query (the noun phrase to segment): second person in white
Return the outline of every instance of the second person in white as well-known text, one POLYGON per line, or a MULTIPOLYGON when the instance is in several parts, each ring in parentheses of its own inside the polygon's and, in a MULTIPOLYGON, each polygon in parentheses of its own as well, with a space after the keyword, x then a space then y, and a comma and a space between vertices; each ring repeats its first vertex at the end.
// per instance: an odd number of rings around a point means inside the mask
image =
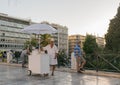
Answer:
POLYGON ((49 44, 45 47, 42 49, 46 50, 48 55, 49 55, 50 59, 50 64, 52 72, 51 75, 54 76, 54 73, 56 65, 58 64, 57 59, 58 49, 56 45, 54 43, 54 39, 52 37, 50 40, 50 44, 49 44))

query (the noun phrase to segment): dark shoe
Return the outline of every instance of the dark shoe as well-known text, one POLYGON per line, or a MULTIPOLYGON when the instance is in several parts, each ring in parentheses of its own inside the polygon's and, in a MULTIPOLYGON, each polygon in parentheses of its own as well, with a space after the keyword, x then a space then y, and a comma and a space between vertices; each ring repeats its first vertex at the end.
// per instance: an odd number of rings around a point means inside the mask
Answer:
POLYGON ((77 71, 77 73, 83 73, 81 71, 77 71))
POLYGON ((80 68, 80 71, 86 71, 82 68, 80 68))
POLYGON ((51 75, 52 76, 54 76, 53 72, 51 75))
POLYGON ((44 78, 45 77, 49 76, 49 74, 44 74, 44 78))
POLYGON ((26 66, 22 66, 22 68, 28 68, 26 66))

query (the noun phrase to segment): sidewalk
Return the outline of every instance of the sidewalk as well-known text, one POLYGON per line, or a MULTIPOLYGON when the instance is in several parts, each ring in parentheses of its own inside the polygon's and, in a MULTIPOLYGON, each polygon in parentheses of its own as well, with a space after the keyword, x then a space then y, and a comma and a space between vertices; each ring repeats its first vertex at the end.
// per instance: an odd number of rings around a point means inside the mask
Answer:
MULTIPOLYGON (((112 77, 116 78, 120 78, 120 73, 110 72, 100 71, 96 72, 95 70, 86 70, 82 73, 85 74, 90 75, 101 76, 112 77)), ((56 68, 56 71, 66 72, 75 73, 76 71, 69 68, 61 67, 60 68, 56 68)), ((16 66, 19 67, 17 66, 21 67, 21 64, 9 64, 0 62, 0 65, 15 66, 16 66)))
MULTIPOLYGON (((82 73, 85 74, 91 75, 104 76, 109 77, 120 78, 120 73, 110 72, 100 71, 96 72, 95 70, 86 70, 82 73)), ((58 68, 55 70, 59 71, 66 72, 76 72, 76 71, 69 68, 58 68)))
POLYGON ((55 76, 48 75, 50 76, 46 77, 43 77, 39 75, 35 75, 29 76, 27 74, 27 68, 22 68, 16 65, 14 66, 8 66, 4 64, 5 65, 0 65, 0 85, 120 85, 120 78, 107 77, 99 76, 89 75, 76 73, 66 72, 57 71, 55 72, 55 76))

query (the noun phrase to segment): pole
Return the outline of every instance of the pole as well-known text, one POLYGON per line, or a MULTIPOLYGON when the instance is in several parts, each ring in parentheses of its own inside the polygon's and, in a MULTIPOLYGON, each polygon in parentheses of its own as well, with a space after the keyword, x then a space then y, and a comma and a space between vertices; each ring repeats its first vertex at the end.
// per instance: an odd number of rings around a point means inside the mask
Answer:
POLYGON ((41 40, 40 34, 38 38, 39 40, 39 53, 40 51, 40 38, 41 40))
POLYGON ((97 60, 96 65, 96 72, 98 72, 98 55, 96 55, 97 59, 96 62, 97 60))

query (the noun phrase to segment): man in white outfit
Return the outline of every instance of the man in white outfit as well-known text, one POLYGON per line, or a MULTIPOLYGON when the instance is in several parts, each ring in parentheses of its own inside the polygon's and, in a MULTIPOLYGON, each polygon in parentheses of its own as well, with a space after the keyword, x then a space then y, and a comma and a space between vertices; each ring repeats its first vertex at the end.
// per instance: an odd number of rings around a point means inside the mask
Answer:
POLYGON ((51 38, 50 42, 51 43, 46 46, 47 47, 42 48, 47 51, 47 55, 48 54, 50 58, 49 57, 50 61, 50 64, 52 72, 51 75, 54 76, 54 73, 56 65, 58 64, 57 59, 58 49, 56 45, 54 44, 54 40, 55 39, 51 38))

